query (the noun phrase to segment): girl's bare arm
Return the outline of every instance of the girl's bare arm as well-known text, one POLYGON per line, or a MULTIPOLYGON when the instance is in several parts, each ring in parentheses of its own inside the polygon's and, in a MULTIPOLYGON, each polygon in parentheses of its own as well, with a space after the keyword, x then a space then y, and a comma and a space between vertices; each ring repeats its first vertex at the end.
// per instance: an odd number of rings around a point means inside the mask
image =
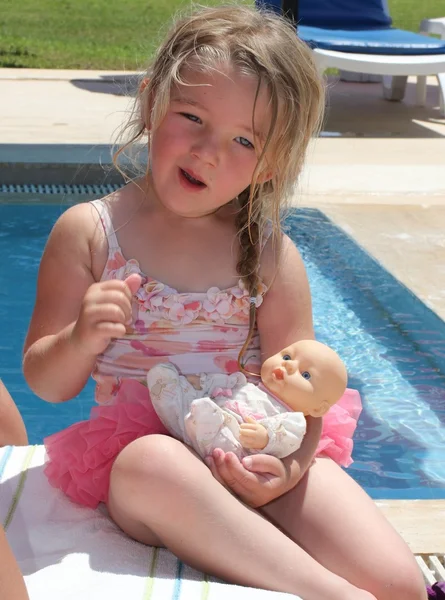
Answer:
POLYGON ((257 312, 257 321, 261 344, 262 362, 287 346, 302 339, 313 339, 314 335, 312 315, 312 304, 308 280, 302 259, 296 247, 288 237, 284 235, 281 253, 276 267, 276 257, 270 242, 264 250, 262 262, 263 279, 270 285, 268 292, 265 294, 263 303, 257 312))
MULTIPOLYGON (((278 267, 270 244, 265 249, 262 259, 262 276, 264 281, 269 282, 269 289, 258 312, 258 323, 263 361, 297 340, 314 338, 310 291, 305 269, 299 253, 289 238, 285 237, 278 267)), ((321 435, 322 419, 307 418, 307 433, 298 451, 283 460, 269 455, 255 454, 240 461, 233 455, 216 450, 208 463, 215 478, 228 487, 247 504, 254 507, 263 506, 295 487, 311 464, 321 435)))
POLYGON ((3 382, 0 379, 0 447, 8 445, 28 445, 28 440, 25 425, 17 407, 3 382))
MULTIPOLYGON (((260 335, 262 358, 262 362, 287 346, 301 339, 313 339, 314 335, 312 315, 312 306, 309 285, 304 265, 301 256, 291 240, 286 235, 283 240, 283 245, 278 264, 278 268, 274 267, 275 261, 270 248, 265 251, 264 263, 266 279, 272 282, 269 290, 265 296, 263 304, 258 311, 258 328, 260 335)), ((305 473, 312 461, 320 438, 322 426, 322 419, 307 418, 307 431, 300 449, 292 455, 283 460, 288 473, 289 481, 289 489, 293 487, 305 473)))
POLYGON ((97 230, 92 207, 86 203, 70 208, 59 218, 50 235, 41 261, 38 278, 36 301, 24 348, 23 371, 28 384, 37 395, 50 402, 59 402, 67 400, 78 394, 84 386, 94 365, 95 355, 82 352, 72 341, 71 333, 78 317, 81 304, 87 290, 94 281, 92 270, 91 245, 97 230))
POLYGON ((3 600, 29 600, 29 598, 22 575, 6 538, 4 530, 0 527, 0 598, 3 600))

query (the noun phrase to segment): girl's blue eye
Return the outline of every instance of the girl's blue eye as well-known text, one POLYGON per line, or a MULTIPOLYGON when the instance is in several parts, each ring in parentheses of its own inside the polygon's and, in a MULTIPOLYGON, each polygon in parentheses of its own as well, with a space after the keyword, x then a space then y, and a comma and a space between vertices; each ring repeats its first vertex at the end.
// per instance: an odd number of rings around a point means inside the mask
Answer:
POLYGON ((286 355, 283 355, 282 359, 287 361, 290 360, 291 360, 291 356, 288 354, 284 354, 286 355))
POLYGON ((234 139, 239 142, 238 143, 244 147, 248 148, 253 149, 254 147, 250 141, 243 137, 238 137, 234 139))
POLYGON ((303 371, 301 374, 304 379, 309 380, 311 378, 311 374, 307 371, 303 371))
POLYGON ((193 122, 200 122, 200 118, 195 115, 194 115, 187 113, 181 113, 182 115, 183 116, 189 120, 190 120, 193 122))

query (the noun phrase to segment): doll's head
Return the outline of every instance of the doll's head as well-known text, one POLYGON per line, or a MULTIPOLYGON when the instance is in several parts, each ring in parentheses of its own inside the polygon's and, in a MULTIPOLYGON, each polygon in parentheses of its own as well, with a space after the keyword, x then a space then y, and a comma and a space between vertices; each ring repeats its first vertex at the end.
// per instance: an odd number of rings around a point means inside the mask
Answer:
POLYGON ((332 405, 336 403, 344 393, 347 383, 347 374, 345 366, 336 352, 327 346, 314 340, 302 340, 289 346, 264 362, 261 369, 262 381, 267 388, 293 410, 315 417, 320 417, 326 413, 332 405))

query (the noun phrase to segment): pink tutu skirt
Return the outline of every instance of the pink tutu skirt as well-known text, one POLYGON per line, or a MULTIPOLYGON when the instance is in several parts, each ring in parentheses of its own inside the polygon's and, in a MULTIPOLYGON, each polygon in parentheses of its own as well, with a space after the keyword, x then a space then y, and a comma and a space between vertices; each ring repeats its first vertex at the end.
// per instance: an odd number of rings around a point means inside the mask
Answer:
POLYGON ((125 446, 140 437, 151 434, 169 434, 159 419, 152 405, 148 390, 144 385, 134 380, 123 380, 116 398, 116 404, 94 406, 91 411, 90 419, 75 424, 44 439, 47 455, 44 471, 51 485, 62 490, 73 501, 82 505, 94 508, 101 502, 107 502, 111 468, 117 456, 125 446))
POLYGON ((323 417, 323 424, 321 437, 315 455, 322 455, 330 458, 343 467, 348 467, 352 462, 353 436, 362 409, 362 405, 360 395, 358 391, 348 388, 340 400, 334 405, 329 410, 323 417))
MULTIPOLYGON (((75 424, 46 438, 44 442, 47 453, 47 460, 44 471, 51 485, 60 489, 75 503, 94 508, 101 502, 107 502, 111 468, 119 452, 128 444, 140 437, 152 434, 169 434, 154 410, 146 387, 134 380, 123 380, 119 390, 116 404, 95 406, 91 411, 90 419, 75 424)), ((361 409, 361 402, 358 392, 348 389, 339 402, 330 409, 323 419, 323 430, 316 454, 330 457, 341 466, 348 466, 352 461, 351 454, 353 445, 352 438, 361 409)))

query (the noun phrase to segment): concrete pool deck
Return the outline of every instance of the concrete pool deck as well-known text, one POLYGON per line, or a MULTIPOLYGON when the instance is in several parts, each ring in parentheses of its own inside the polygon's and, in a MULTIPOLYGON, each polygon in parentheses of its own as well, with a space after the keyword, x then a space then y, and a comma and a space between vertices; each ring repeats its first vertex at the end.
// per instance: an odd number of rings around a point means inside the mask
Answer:
MULTIPOLYGON (((294 205, 317 207, 348 233, 445 321, 445 119, 439 117, 437 84, 432 77, 428 82, 427 107, 414 107, 415 81, 409 81, 406 102, 390 103, 382 100, 380 84, 357 84, 329 81, 329 109, 322 135, 311 147, 294 205)), ((132 74, 120 72, 63 71, 0 69, 0 183, 22 183, 14 177, 37 177, 49 170, 74 177, 79 165, 85 165, 84 174, 99 160, 108 165, 110 145, 129 108, 127 91, 135 88, 132 74), (21 168, 14 172, 14 164, 21 168)), ((376 502, 417 554, 440 554, 442 566, 445 553, 445 501, 420 501, 380 501, 376 502)), ((436 572, 445 580, 444 566, 436 572)))

